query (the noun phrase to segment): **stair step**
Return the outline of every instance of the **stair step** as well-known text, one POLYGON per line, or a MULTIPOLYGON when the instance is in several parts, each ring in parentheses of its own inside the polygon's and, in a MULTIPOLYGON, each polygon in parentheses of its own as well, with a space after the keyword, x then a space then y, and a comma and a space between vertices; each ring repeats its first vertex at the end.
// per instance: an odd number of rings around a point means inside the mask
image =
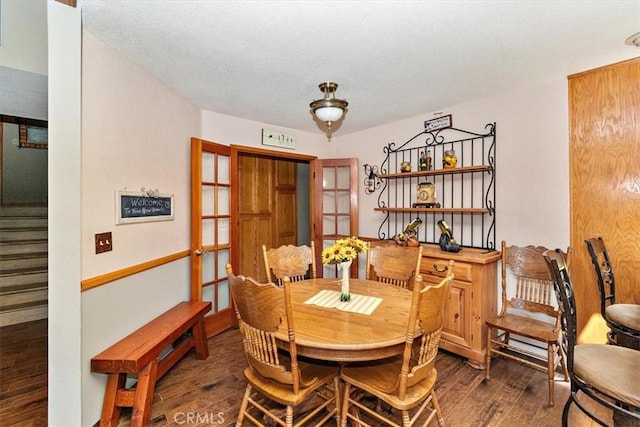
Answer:
POLYGON ((45 301, 37 301, 9 306, 0 308, 0 327, 37 320, 48 318, 48 307, 46 299, 45 301))
POLYGON ((0 242, 0 256, 8 256, 16 254, 39 253, 48 253, 48 244, 47 240, 29 240, 25 241, 15 240, 17 241, 0 242))
POLYGON ((48 210, 47 206, 2 206, 0 209, 0 217, 11 216, 48 216, 48 210))
POLYGON ((25 229, 36 228, 48 228, 48 217, 35 217, 0 217, 0 229, 7 230, 25 228, 25 229))
POLYGON ((4 229, 0 229, 0 242, 26 241, 39 240, 43 240, 48 238, 48 232, 47 228, 21 228, 17 229, 13 229, 9 230, 4 229))
POLYGON ((25 283, 10 285, 6 285, 0 286, 0 296, 12 294, 16 293, 29 292, 43 290, 48 290, 48 282, 44 281, 44 282, 25 283))
POLYGON ((31 269, 38 268, 47 268, 48 264, 48 253, 34 253, 32 254, 23 254, 3 256, 0 260, 0 274, 14 274, 18 272, 26 272, 31 269))
POLYGON ((4 307, 21 307, 25 304, 29 303, 38 302, 41 304, 47 302, 48 294, 48 290, 45 286, 44 288, 18 291, 10 293, 0 293, 0 311, 2 311, 4 307))
POLYGON ((30 270, 16 272, 9 274, 4 274, 0 275, 0 293, 5 287, 18 286, 39 283, 48 283, 48 273, 47 269, 28 269, 30 270))

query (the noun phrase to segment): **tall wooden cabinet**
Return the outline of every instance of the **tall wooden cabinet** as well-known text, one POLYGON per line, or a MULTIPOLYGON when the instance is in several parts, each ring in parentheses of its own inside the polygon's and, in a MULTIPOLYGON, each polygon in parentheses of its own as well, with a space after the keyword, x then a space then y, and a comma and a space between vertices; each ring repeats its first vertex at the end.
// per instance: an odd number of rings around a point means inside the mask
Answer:
POLYGON ((640 194, 640 57, 630 60, 569 76, 569 113, 570 135, 569 143, 570 165, 570 211, 571 221, 570 244, 573 251, 571 262, 572 280, 575 284, 579 332, 589 325, 596 325, 599 315, 599 297, 592 265, 583 240, 596 236, 602 236, 609 252, 616 278, 616 302, 640 303, 640 194))

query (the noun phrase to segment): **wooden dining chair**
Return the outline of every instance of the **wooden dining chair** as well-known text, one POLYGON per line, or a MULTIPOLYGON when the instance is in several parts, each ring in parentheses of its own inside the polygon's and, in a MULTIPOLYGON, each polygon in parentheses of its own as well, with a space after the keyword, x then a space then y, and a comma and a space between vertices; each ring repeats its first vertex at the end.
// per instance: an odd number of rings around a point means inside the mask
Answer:
POLYGON ((341 371, 341 378, 344 383, 344 394, 341 415, 341 426, 346 427, 348 418, 359 425, 369 425, 360 421, 360 410, 372 417, 378 426, 380 422, 397 426, 398 411, 402 427, 412 426, 422 415, 427 417, 421 425, 427 426, 435 417, 441 426, 444 422, 434 390, 437 374, 434 366, 443 325, 444 306, 448 296, 450 283, 453 278, 453 261, 449 262, 450 273, 436 285, 423 285, 421 274, 416 277, 411 307, 408 314, 405 347, 401 356, 379 361, 344 366, 341 371), (360 399, 367 394, 372 395, 396 410, 387 415, 383 412, 363 404, 360 399), (417 327, 420 333, 417 337, 416 349, 414 347, 414 339, 417 327))
POLYGON ((385 244, 383 245, 370 247, 367 252, 367 279, 385 283, 412 290, 413 282, 420 271, 420 266, 422 258, 422 247, 408 247, 391 244, 385 244))
POLYGON ((564 255, 560 249, 546 251, 543 255, 553 278, 554 289, 560 306, 561 317, 562 345, 567 358, 567 363, 571 384, 571 393, 563 409, 562 422, 563 427, 568 425, 568 415, 571 404, 575 403, 578 408, 596 422, 604 426, 611 425, 600 417, 602 412, 598 406, 593 404, 593 400, 613 411, 613 420, 615 425, 640 425, 640 387, 638 383, 638 370, 640 366, 640 351, 618 346, 603 344, 577 344, 577 308, 572 284, 564 255))
POLYGON ((616 288, 614 271, 602 236, 585 240, 586 245, 595 271, 600 298, 600 312, 611 331, 607 335, 609 343, 640 350, 640 304, 623 304, 616 302, 616 288))
POLYGON ((258 426, 269 425, 299 426, 311 421, 318 425, 322 425, 332 417, 339 419, 340 400, 339 387, 339 370, 337 366, 318 364, 298 359, 297 354, 294 321, 291 305, 290 283, 286 277, 281 288, 272 283, 260 284, 248 277, 234 275, 231 266, 226 264, 230 288, 242 338, 244 351, 248 365, 244 372, 247 383, 236 425, 241 427, 246 417, 258 426), (275 335, 284 320, 287 325, 288 340, 282 347, 285 351, 279 351, 278 341, 275 335), (301 419, 294 422, 295 410, 300 408, 306 402, 308 412, 300 414, 301 419), (264 402, 264 398, 285 407, 284 412, 264 402), (326 409, 326 414, 321 414, 322 409, 326 409), (263 421, 258 420, 260 415, 263 421))
POLYGON ((281 286, 285 276, 293 282, 304 280, 307 278, 316 278, 315 244, 312 240, 309 246, 303 245, 299 246, 289 245, 283 245, 277 248, 267 249, 265 245, 262 246, 265 269, 268 279, 281 286))
POLYGON ((549 249, 539 246, 507 246, 506 242, 502 241, 501 252, 502 270, 501 293, 501 310, 498 316, 486 320, 487 330, 486 367, 485 378, 490 379, 492 357, 499 355, 519 362, 525 365, 546 373, 548 377, 548 405, 554 407, 554 385, 556 368, 561 365, 565 381, 570 380, 559 341, 559 312, 553 304, 553 281, 542 253, 549 249))

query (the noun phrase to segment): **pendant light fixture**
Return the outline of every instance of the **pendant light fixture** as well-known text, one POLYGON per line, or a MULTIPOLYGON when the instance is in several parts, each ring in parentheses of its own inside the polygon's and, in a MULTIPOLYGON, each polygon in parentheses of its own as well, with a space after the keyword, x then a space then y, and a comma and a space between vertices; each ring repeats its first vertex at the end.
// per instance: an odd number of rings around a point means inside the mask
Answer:
POLYGON ((347 101, 335 98, 335 92, 338 87, 338 84, 333 82, 324 82, 319 84, 319 88, 324 95, 324 98, 313 101, 310 105, 312 112, 318 119, 326 124, 327 128, 327 136, 331 139, 331 131, 333 124, 343 116, 348 105, 347 101))

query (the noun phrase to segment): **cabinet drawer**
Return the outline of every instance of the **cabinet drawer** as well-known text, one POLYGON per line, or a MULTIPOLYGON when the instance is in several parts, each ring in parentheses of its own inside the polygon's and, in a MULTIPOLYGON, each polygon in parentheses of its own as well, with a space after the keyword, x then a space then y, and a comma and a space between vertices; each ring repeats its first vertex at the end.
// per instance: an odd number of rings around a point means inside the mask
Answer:
MULTIPOLYGON (((446 277, 449 261, 444 259, 431 258, 427 257, 423 257, 421 264, 421 273, 441 277, 446 277)), ((454 267, 454 278, 457 280, 471 282, 472 278, 472 265, 462 262, 455 262, 454 267)))

